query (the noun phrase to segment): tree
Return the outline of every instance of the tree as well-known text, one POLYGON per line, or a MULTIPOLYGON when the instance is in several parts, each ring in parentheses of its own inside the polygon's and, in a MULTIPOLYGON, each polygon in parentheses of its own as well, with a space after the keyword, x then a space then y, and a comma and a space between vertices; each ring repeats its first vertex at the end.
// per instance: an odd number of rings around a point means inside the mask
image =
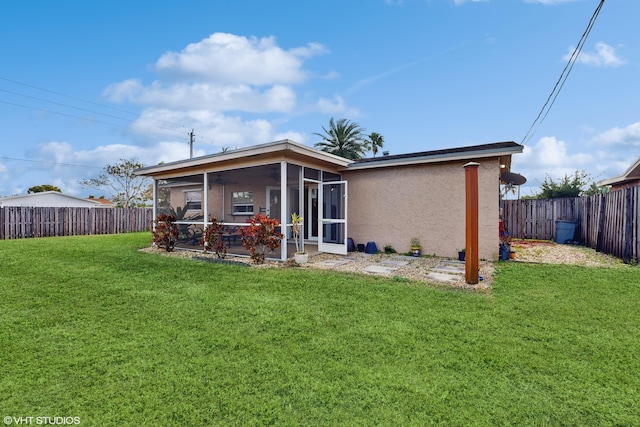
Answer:
POLYGON ((339 119, 336 123, 332 117, 329 123, 329 129, 323 128, 324 134, 318 133, 314 133, 322 138, 322 141, 315 144, 315 147, 323 151, 353 160, 362 158, 367 149, 365 139, 363 135, 364 130, 356 123, 344 118, 339 119))
POLYGON ((30 187, 27 191, 27 194, 31 194, 49 191, 53 191, 60 192, 61 194, 61 189, 56 186, 51 185, 47 184, 42 184, 44 185, 39 185, 30 187))
POLYGON ((584 171, 576 171, 572 176, 566 175, 557 182, 547 174, 541 186, 541 192, 535 195, 534 198, 541 199, 548 199, 568 197, 577 197, 590 194, 597 189, 589 174, 584 171))
POLYGON ((104 172, 96 178, 87 179, 79 181, 81 185, 106 191, 111 195, 110 199, 119 207, 139 207, 146 206, 149 199, 148 189, 149 185, 149 178, 133 174, 135 170, 144 166, 135 159, 130 160, 120 159, 118 163, 105 166, 104 172))
POLYGON ((380 133, 372 132, 367 138, 366 142, 367 146, 367 149, 371 151, 374 157, 377 155, 379 149, 383 148, 384 142, 384 138, 380 133))

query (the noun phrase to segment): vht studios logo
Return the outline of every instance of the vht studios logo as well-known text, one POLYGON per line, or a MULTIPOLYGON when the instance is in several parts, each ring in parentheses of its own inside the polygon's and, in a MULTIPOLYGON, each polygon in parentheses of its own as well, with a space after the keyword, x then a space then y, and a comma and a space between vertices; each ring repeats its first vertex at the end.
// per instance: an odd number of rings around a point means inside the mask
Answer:
POLYGON ((4 424, 7 425, 80 425, 80 417, 65 417, 57 416, 53 417, 43 416, 20 416, 22 417, 4 416, 4 424))

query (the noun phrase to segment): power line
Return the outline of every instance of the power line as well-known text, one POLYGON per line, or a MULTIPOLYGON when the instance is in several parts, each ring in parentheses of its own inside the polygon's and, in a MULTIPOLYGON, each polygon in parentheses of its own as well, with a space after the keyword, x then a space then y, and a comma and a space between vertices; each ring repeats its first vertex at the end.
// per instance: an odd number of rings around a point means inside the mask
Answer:
POLYGON ((81 165, 65 163, 54 162, 41 160, 34 160, 5 157, 3 155, 0 159, 4 160, 15 161, 28 162, 32 163, 49 164, 59 166, 65 166, 83 168, 102 169, 102 167, 95 166, 81 165))
POLYGON ((0 80, 6 81, 12 83, 26 87, 39 90, 67 98, 72 99, 86 103, 121 112, 136 116, 138 113, 131 112, 126 110, 120 109, 102 104, 92 101, 86 100, 81 98, 68 95, 58 92, 36 86, 29 84, 6 78, 0 76, 0 80))
POLYGON ((535 126, 541 124, 547 116, 550 110, 554 104, 568 77, 572 70, 591 30, 600 12, 605 0, 601 0, 593 14, 575 49, 572 53, 559 78, 540 111, 520 143, 525 145, 533 136, 535 132, 531 133, 535 126))
MULTIPOLYGON (((102 116, 128 122, 132 125, 139 118, 139 114, 129 111, 112 107, 106 105, 54 91, 44 88, 10 79, 0 76, 0 80, 49 93, 66 98, 78 101, 138 117, 135 119, 131 119, 71 105, 64 103, 45 99, 17 92, 1 89, 0 92, 35 100, 102 116)), ((177 127, 186 129, 185 125, 179 123, 154 120, 155 122, 164 125, 156 125, 155 128, 171 132, 177 134, 184 135, 189 133, 174 129, 177 127)), ((83 117, 48 109, 46 111, 50 113, 108 125, 118 127, 127 128, 122 125, 103 121, 90 117, 83 117)), ((5 101, 0 100, 1 103, 29 109, 42 110, 42 108, 5 101)), ((171 135, 161 132, 157 132, 168 137, 175 137, 175 135, 171 135)), ((200 136, 198 139, 203 141, 214 142, 200 136)))

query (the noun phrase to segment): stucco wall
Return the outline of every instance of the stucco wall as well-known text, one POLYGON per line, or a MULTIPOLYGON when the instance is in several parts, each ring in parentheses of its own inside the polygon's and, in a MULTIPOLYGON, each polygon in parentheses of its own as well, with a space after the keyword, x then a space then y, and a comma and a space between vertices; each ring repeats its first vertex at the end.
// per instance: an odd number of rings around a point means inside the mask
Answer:
MULTIPOLYGON (((399 252, 409 252, 411 237, 419 237, 423 253, 449 257, 457 257, 457 251, 465 247, 465 171, 463 166, 466 162, 431 163, 427 165, 348 171, 342 174, 349 184, 348 217, 348 235, 353 238, 356 244, 375 241, 379 251, 389 244, 399 252)), ((481 259, 498 259, 499 186, 499 160, 495 159, 479 159, 479 255, 481 259)))

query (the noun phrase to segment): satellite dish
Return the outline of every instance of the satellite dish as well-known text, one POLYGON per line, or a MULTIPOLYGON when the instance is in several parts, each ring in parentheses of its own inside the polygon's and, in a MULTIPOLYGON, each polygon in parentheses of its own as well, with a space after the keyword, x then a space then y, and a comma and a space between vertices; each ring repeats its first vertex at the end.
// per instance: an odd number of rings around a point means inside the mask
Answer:
POLYGON ((510 172, 503 172, 500 176, 501 182, 505 184, 516 185, 523 185, 527 181, 525 177, 519 174, 510 172))

